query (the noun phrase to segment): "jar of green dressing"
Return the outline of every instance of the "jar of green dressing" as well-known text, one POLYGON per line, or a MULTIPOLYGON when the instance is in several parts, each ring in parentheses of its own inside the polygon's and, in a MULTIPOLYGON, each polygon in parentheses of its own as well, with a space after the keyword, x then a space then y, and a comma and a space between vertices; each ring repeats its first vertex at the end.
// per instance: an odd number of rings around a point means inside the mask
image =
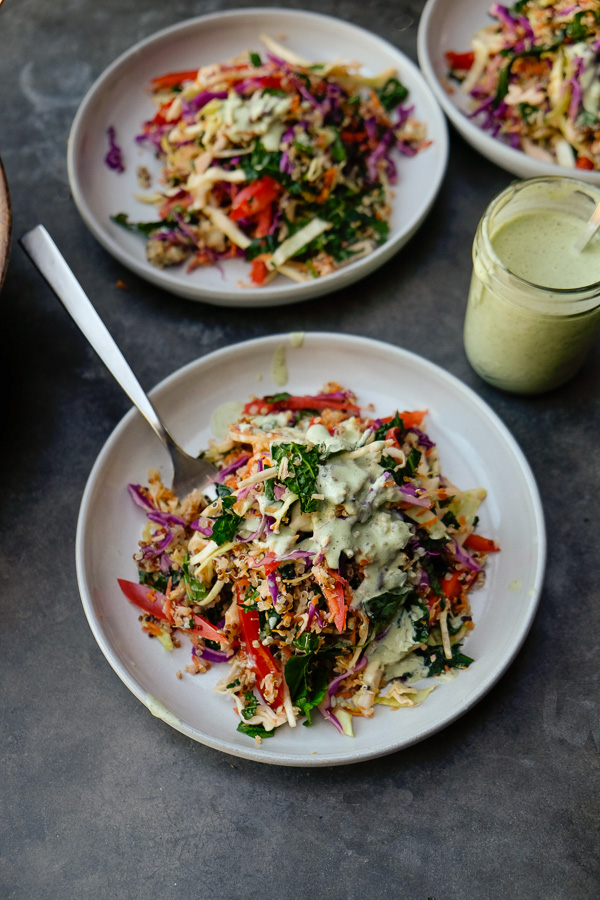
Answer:
POLYGON ((517 393, 531 394, 544 392, 565 383, 582 365, 600 324, 600 234, 596 235, 581 253, 574 251, 574 245, 600 198, 600 189, 573 178, 550 176, 529 179, 512 184, 492 201, 479 223, 473 246, 473 271, 464 326, 464 343, 468 360, 478 374, 495 387, 517 393))

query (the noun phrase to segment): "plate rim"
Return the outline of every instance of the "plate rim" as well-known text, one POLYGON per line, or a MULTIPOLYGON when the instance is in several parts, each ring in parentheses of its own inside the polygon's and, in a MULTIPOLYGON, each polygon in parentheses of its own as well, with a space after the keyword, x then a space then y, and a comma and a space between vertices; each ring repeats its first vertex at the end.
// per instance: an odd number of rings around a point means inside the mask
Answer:
MULTIPOLYGON (((267 764, 300 767, 322 767, 352 764, 378 758, 414 745, 447 727, 471 709, 494 687, 513 662, 527 637, 539 605, 544 580, 547 549, 547 538, 542 502, 533 472, 521 447, 497 413, 470 387, 444 368, 420 355, 382 340, 351 334, 310 331, 305 333, 305 340, 334 341, 342 346, 347 343, 391 350, 411 365, 417 365, 442 378, 447 384, 475 406, 499 432, 511 450, 527 484, 536 527, 537 553, 534 583, 530 591, 527 610, 510 650, 483 679, 483 684, 440 721, 430 724, 415 735, 353 754, 336 755, 331 753, 305 756, 284 753, 272 758, 265 749, 254 745, 245 748, 208 735, 201 735, 198 729, 186 724, 150 696, 120 662, 94 616, 92 592, 88 587, 84 549, 86 532, 90 522, 89 512, 90 502, 100 472, 123 433, 140 414, 135 408, 130 409, 120 420, 103 445, 88 476, 80 505, 76 528, 75 555, 77 580, 80 597, 89 626, 103 655, 122 682, 153 714, 196 742, 233 756, 267 764)), ((150 398, 156 398, 178 380, 183 379, 194 369, 201 369, 223 358, 250 349, 280 345, 290 335, 283 333, 250 339, 227 345, 189 362, 161 380, 149 393, 150 398)))
POLYGON ((449 158, 449 140, 447 122, 439 103, 419 66, 394 44, 375 33, 354 23, 329 14, 306 10, 259 6, 247 8, 238 8, 187 18, 154 32, 132 45, 115 59, 99 74, 81 100, 70 127, 67 143, 67 174, 72 196, 78 211, 88 229, 101 246, 123 265, 144 280, 170 293, 192 300, 217 305, 242 307, 285 305, 325 295, 362 279, 391 259, 414 235, 430 211, 439 193, 447 171, 449 158), (253 287, 235 290, 232 284, 223 290, 212 287, 204 288, 184 281, 172 283, 161 269, 149 270, 145 264, 124 251, 103 227, 86 200, 76 160, 77 151, 83 139, 85 122, 95 101, 116 71, 147 51, 149 47, 186 30, 229 19, 243 19, 247 21, 264 15, 277 16, 291 21, 303 19, 308 23, 318 21, 335 23, 396 55, 428 98, 431 107, 428 123, 434 128, 438 163, 432 169, 433 177, 425 183, 424 201, 415 214, 411 215, 403 232, 376 248, 370 255, 331 274, 306 283, 286 283, 268 292, 253 287))
MULTIPOLYGON (((538 177, 544 175, 551 175, 576 177, 600 187, 600 171, 579 170, 554 163, 547 163, 536 160, 521 150, 514 148, 494 137, 471 121, 464 114, 452 101, 440 82, 428 48, 431 24, 439 7, 443 5, 446 10, 454 0, 427 0, 422 12, 417 32, 417 54, 421 70, 441 108, 459 133, 472 148, 490 161, 519 178, 538 177), (528 170, 528 174, 523 174, 524 167, 528 170)), ((482 9, 487 10, 490 4, 480 0, 482 9)))

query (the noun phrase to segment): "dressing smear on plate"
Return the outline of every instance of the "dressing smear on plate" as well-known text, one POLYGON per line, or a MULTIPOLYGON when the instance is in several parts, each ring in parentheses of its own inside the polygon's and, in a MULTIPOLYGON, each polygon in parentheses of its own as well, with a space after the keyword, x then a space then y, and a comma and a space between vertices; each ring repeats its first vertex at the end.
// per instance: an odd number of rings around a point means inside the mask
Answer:
MULTIPOLYGON (((248 274, 252 284, 262 286, 280 274, 300 283, 331 273, 352 261, 367 255, 388 238, 393 186, 398 177, 397 162, 410 166, 408 159, 428 145, 426 126, 414 118, 407 90, 392 69, 371 78, 360 74, 360 65, 335 62, 309 62, 263 35, 264 53, 249 51, 228 62, 157 76, 150 85, 157 108, 154 118, 146 122, 138 141, 156 155, 162 164, 161 182, 137 198, 158 209, 151 221, 131 223, 125 213, 117 213, 112 220, 145 236, 148 260, 159 268, 184 264, 189 271, 205 265, 225 265, 228 258, 239 257, 249 262, 248 274)), ((112 131, 106 163, 116 169, 123 164, 112 131)), ((148 189, 148 169, 141 167, 141 185, 148 189)))
POLYGON ((478 508, 486 496, 483 488, 460 490, 442 474, 437 447, 424 430, 425 411, 396 412, 385 419, 373 418, 351 392, 332 382, 314 396, 293 396, 286 392, 248 401, 224 439, 213 441, 204 455, 219 467, 214 502, 195 491, 180 503, 152 472, 147 486, 129 485, 130 497, 148 517, 135 558, 140 583, 118 579, 125 596, 140 609, 142 629, 169 651, 185 636, 191 644, 190 674, 203 673, 214 664, 226 664, 217 689, 228 696, 239 717, 238 731, 260 741, 283 726, 309 725, 320 715, 343 734, 353 736, 353 721, 373 717, 376 706, 415 707, 436 687, 432 677, 466 668, 474 661, 462 652, 462 643, 473 626, 468 593, 482 583, 487 555, 500 549, 494 541, 476 534, 478 508))
POLYGON ((489 10, 494 23, 476 32, 469 51, 446 53, 451 76, 462 83, 462 89, 474 99, 471 118, 494 136, 498 136, 537 159, 571 168, 600 170, 600 11, 597 0, 521 0, 509 6, 493 3, 489 10))

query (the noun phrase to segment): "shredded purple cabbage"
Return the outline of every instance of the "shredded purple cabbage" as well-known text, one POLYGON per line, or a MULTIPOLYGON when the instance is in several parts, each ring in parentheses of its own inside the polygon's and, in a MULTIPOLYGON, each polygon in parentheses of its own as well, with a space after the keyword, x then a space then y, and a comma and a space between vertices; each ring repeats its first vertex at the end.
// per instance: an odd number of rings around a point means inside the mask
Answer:
POLYGON ((125 170, 123 159, 122 151, 120 147, 116 142, 116 132, 114 127, 110 126, 107 131, 109 143, 109 150, 104 159, 107 166, 119 173, 123 173, 125 170))

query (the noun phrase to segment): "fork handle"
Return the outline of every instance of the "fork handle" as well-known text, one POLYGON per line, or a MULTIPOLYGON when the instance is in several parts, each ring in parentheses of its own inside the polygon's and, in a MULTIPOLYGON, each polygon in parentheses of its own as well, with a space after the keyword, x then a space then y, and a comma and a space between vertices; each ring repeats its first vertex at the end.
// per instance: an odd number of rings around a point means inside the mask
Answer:
POLYGON ((168 451, 174 441, 163 424, 122 353, 44 226, 38 225, 20 238, 20 244, 99 356, 152 428, 168 451))

